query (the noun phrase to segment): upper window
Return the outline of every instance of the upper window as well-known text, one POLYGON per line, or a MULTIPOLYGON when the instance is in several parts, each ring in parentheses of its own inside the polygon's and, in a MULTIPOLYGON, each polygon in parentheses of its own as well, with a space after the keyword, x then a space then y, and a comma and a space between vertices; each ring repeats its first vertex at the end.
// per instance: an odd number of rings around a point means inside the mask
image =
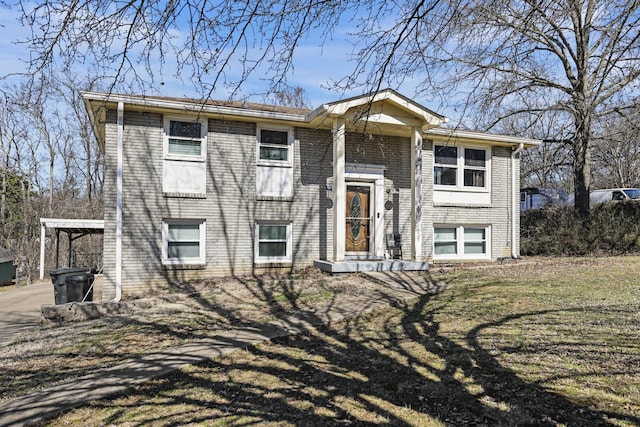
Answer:
POLYGON ((168 149, 168 154, 173 154, 191 156, 199 156, 202 154, 201 127, 201 123, 191 123, 176 121, 170 121, 170 127, 168 149))
POLYGON ((288 162, 289 156, 288 132, 264 129, 261 129, 260 134, 260 151, 259 156, 260 160, 271 160, 288 162))
POLYGON ((489 156, 487 149, 468 148, 464 147, 434 145, 434 185, 468 189, 487 189, 487 176, 489 156))
POLYGON ((435 184, 440 185, 450 185, 455 186, 457 182, 457 169, 458 162, 457 147, 443 146, 439 146, 435 145, 435 163, 434 172, 435 184))
POLYGON ((258 197, 292 198, 293 194, 293 128, 267 127, 257 126, 257 157, 256 184, 256 193, 258 197))
POLYGON ((182 119, 167 117, 165 120, 165 132, 167 140, 166 152, 168 157, 179 157, 185 160, 205 159, 206 153, 206 120, 202 120, 182 118, 182 119))
POLYGON ((163 192, 168 193, 206 194, 206 186, 207 120, 184 117, 176 117, 164 116, 164 153, 163 176, 163 192))
POLYGON ((291 227, 291 223, 256 223, 255 248, 255 259, 257 263, 276 262, 291 262, 291 250, 292 244, 291 227))
POLYGON ((261 164, 292 164, 292 157, 291 148, 293 140, 293 135, 292 130, 287 128, 277 129, 278 128, 270 129, 258 127, 258 136, 257 134, 259 149, 258 162, 261 164))
POLYGON ((487 258, 490 256, 489 251, 489 244, 490 228, 482 226, 434 226, 434 258, 439 259, 472 258, 487 258))
POLYGON ((163 263, 168 264, 205 264, 205 245, 206 229, 204 220, 166 220, 163 224, 163 263))

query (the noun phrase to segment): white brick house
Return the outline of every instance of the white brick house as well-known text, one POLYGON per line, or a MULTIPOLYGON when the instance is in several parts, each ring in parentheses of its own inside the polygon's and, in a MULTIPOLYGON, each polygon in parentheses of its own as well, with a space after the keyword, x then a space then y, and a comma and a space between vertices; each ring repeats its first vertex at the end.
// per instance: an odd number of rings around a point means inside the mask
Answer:
POLYGON ((313 111, 238 102, 198 102, 193 100, 83 92, 84 101, 105 159, 104 299, 119 299, 124 295, 141 292, 164 283, 202 276, 253 272, 269 268, 294 268, 313 264, 332 271, 371 268, 427 268, 430 261, 485 260, 519 256, 519 151, 540 141, 444 128, 445 118, 394 91, 388 90, 326 104, 313 111), (401 259, 388 260, 399 253, 389 247, 394 234, 401 237, 401 259))

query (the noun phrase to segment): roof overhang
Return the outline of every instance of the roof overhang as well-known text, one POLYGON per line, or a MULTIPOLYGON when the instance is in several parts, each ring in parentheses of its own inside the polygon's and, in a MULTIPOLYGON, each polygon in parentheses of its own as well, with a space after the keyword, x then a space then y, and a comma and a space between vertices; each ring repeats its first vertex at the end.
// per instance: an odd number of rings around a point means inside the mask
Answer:
POLYGON ((110 109, 115 110, 120 102, 126 105, 127 110, 162 113, 198 115, 203 117, 223 119, 232 119, 244 121, 255 121, 285 123, 301 125, 307 122, 306 114, 285 112, 274 106, 270 109, 268 105, 263 109, 251 108, 250 104, 243 108, 244 103, 228 103, 236 106, 227 106, 220 102, 200 101, 192 99, 182 99, 98 93, 100 92, 82 92, 82 97, 91 122, 94 133, 102 150, 104 151, 105 135, 106 111, 110 109))
POLYGON ((487 133, 452 129, 448 128, 436 128, 425 131, 425 137, 434 141, 452 145, 468 143, 474 143, 501 146, 518 146, 522 144, 523 148, 528 148, 540 145, 543 141, 539 140, 505 135, 500 135, 487 133))

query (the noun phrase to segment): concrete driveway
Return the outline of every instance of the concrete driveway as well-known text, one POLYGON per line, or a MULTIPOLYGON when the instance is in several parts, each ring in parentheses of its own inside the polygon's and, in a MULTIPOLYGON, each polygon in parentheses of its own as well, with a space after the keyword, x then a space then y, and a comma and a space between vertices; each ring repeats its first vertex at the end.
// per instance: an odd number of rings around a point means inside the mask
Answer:
POLYGON ((0 291, 0 347, 8 344, 12 341, 14 336, 26 329, 39 325, 41 317, 41 304, 54 304, 54 295, 53 286, 51 280, 40 281, 27 286, 22 286, 13 290, 5 291, 0 291))
MULTIPOLYGON (((21 332, 27 329, 40 325, 41 319, 41 306, 45 304, 55 304, 53 284, 50 279, 46 279, 27 286, 22 286, 12 290, 0 291, 0 348, 7 345, 21 332)), ((99 301, 101 297, 102 277, 98 276, 94 285, 94 301, 99 301)))

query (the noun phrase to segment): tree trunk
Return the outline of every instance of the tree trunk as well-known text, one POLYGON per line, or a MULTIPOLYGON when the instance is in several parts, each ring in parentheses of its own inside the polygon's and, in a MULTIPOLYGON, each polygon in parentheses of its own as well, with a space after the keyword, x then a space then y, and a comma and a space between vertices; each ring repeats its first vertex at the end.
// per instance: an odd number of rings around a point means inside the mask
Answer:
POLYGON ((574 209, 577 214, 584 218, 589 217, 590 207, 590 189, 591 169, 590 146, 590 138, 588 133, 585 129, 585 122, 582 126, 578 125, 573 146, 574 158, 574 192, 575 196, 574 209))

